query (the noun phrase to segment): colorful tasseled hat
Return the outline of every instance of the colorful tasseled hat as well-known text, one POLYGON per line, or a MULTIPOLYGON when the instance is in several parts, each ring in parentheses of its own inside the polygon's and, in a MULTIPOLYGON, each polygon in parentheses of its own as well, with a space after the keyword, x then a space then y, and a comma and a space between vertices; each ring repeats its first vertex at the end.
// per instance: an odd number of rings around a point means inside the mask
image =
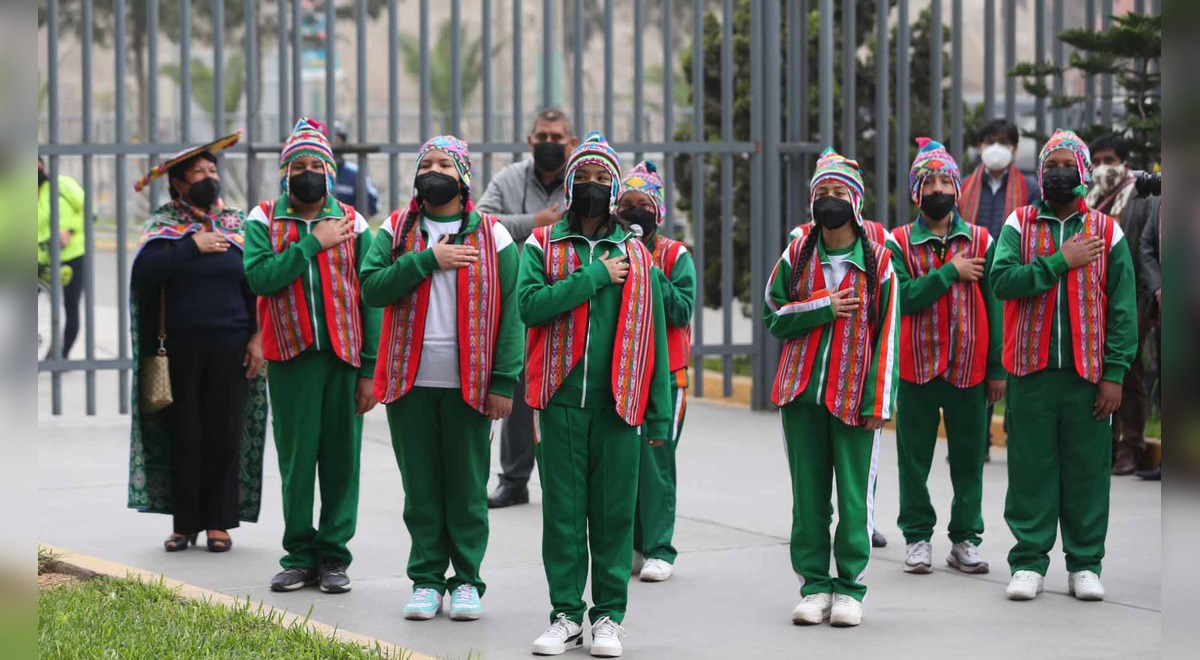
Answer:
POLYGON ((415 188, 415 180, 418 174, 421 162, 430 151, 438 150, 445 153, 452 159, 461 180, 464 212, 469 212, 475 209, 471 193, 471 163, 468 144, 462 140, 452 135, 441 135, 429 139, 422 146, 415 160, 414 167, 414 191, 410 209, 414 213, 420 209, 415 188))
POLYGON ((609 172, 612 178, 609 212, 613 213, 616 209, 621 179, 619 158, 601 133, 594 131, 587 135, 583 142, 576 148, 569 158, 564 185, 565 189, 565 204, 569 209, 572 199, 572 191, 575 173, 579 167, 585 164, 599 164, 609 172))
POLYGON ((862 213, 863 200, 865 192, 864 185, 858 163, 854 160, 846 158, 829 147, 822 152, 817 162, 815 171, 810 184, 810 213, 812 203, 815 199, 815 192, 820 184, 829 181, 835 181, 847 187, 850 193, 855 215, 855 221, 861 226, 863 222, 862 213))
POLYGON ((1038 181, 1041 190, 1043 166, 1046 159, 1050 153, 1060 150, 1069 150, 1074 154, 1079 172, 1082 187, 1086 190, 1090 185, 1092 180, 1092 166, 1089 148, 1085 142, 1079 138, 1077 134, 1070 130, 1062 129, 1057 129, 1050 137, 1040 152, 1038 162, 1038 181))
POLYGON ((183 150, 170 159, 155 166, 145 175, 135 182, 134 187, 135 192, 139 192, 147 186, 154 180, 168 173, 175 166, 198 156, 204 155, 215 160, 213 153, 230 147, 237 143, 242 136, 243 132, 240 128, 236 133, 219 138, 206 144, 183 150))
POLYGON ((336 179, 336 161, 326 134, 326 125, 308 117, 302 117, 298 121, 293 130, 285 142, 280 155, 281 190, 288 193, 288 180, 287 169, 291 162, 302 155, 313 156, 322 160, 325 165, 328 192, 332 194, 334 183, 336 179))
POLYGON ((631 191, 636 191, 647 195, 654 201, 657 211, 656 223, 661 226, 664 221, 665 215, 664 191, 662 182, 657 172, 657 167, 655 163, 647 160, 639 163, 625 176, 621 183, 620 196, 631 191))
POLYGON ((909 177, 911 196, 912 201, 919 206, 921 199, 921 190, 924 179, 933 174, 942 174, 950 176, 954 184, 956 200, 961 193, 961 176, 959 168, 955 160, 941 143, 926 137, 918 137, 916 140, 919 150, 910 168, 909 177))

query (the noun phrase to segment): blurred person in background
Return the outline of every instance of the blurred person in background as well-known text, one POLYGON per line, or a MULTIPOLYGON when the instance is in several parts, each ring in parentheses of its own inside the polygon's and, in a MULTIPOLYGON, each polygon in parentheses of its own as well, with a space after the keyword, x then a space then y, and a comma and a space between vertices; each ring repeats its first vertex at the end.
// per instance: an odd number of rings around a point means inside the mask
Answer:
MULTIPOLYGON (((70 176, 58 174, 59 237, 60 259, 65 277, 62 291, 65 314, 65 321, 62 331, 62 358, 67 358, 78 335, 80 324, 80 301, 83 290, 85 274, 84 264, 85 258, 85 195, 82 186, 70 176)), ((50 265, 51 216, 50 183, 45 163, 39 158, 38 165, 38 260, 39 270, 50 265)))
POLYGON ((358 212, 368 218, 373 217, 378 211, 379 194, 370 177, 363 175, 359 172, 357 160, 347 161, 342 150, 348 139, 348 132, 342 122, 335 122, 334 129, 333 146, 336 160, 337 176, 334 189, 336 200, 356 208, 358 212), (367 202, 367 210, 357 209, 357 203, 360 186, 366 186, 367 202))
MULTIPOLYGON (((1161 393, 1162 373, 1162 353, 1161 288, 1162 278, 1160 258, 1161 238, 1161 200, 1155 207, 1154 213, 1150 216, 1141 234, 1138 252, 1144 286, 1147 293, 1147 307, 1145 311, 1148 322, 1156 336, 1158 370, 1161 393)), ((1139 477, 1148 480, 1161 480, 1161 462, 1148 469, 1136 472, 1139 477)), ((1160 412, 1162 398, 1160 393, 1160 412)))
POLYGON ((172 200, 153 211, 143 227, 131 272, 131 321, 134 364, 129 506, 142 511, 173 514, 174 531, 163 544, 168 552, 182 551, 195 544, 198 531, 205 530, 208 550, 226 552, 233 546, 228 530, 257 520, 261 496, 262 453, 265 435, 266 399, 262 346, 255 315, 256 298, 248 286, 242 266, 244 211, 226 206, 220 198, 221 181, 214 152, 234 144, 241 133, 186 151, 153 169, 134 186, 139 191, 165 172, 172 200), (143 361, 162 348, 168 357, 173 403, 154 414, 141 409, 139 373, 143 361), (165 326, 165 343, 159 332, 165 326))

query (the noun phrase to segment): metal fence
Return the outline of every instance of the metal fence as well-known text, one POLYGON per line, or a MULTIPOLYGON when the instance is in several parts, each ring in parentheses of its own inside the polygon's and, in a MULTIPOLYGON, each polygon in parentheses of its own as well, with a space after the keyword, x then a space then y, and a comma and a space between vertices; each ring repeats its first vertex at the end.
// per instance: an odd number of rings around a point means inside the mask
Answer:
MULTIPOLYGON (((492 156, 514 157, 526 151, 527 122, 536 110, 555 104, 555 92, 563 78, 572 81, 567 106, 579 133, 599 127, 622 154, 661 156, 666 187, 667 231, 684 222, 689 229, 698 274, 697 311, 714 298, 720 300, 721 336, 706 336, 703 322, 695 325, 693 355, 696 394, 704 396, 704 357, 722 358, 722 395, 732 394, 735 355, 751 358, 752 405, 765 408, 780 347, 757 320, 767 277, 792 226, 806 219, 808 169, 817 152, 831 144, 853 158, 860 128, 854 100, 857 87, 875 86, 875 116, 895 119, 874 123, 876 202, 872 217, 891 226, 909 221, 907 195, 891 210, 887 193, 907 189, 906 167, 889 174, 889 156, 907 164, 911 147, 910 95, 928 94, 932 105, 931 137, 943 138, 942 98, 949 93, 948 145, 955 156, 963 157, 963 0, 928 2, 935 25, 949 4, 951 83, 914 91, 909 83, 912 9, 908 0, 861 3, 846 0, 749 0, 750 117, 748 134, 738 135, 734 125, 735 0, 473 1, 465 8, 481 19, 481 135, 467 135, 485 183, 492 173, 492 156), (750 301, 752 341, 734 343, 734 167, 744 161, 750 167, 750 301), (847 101, 835 133, 835 4, 846 43, 855 43, 856 9, 866 5, 876 12, 875 80, 855 78, 857 49, 842 49, 841 90, 847 101), (706 161, 719 161, 720 217, 678 213, 674 160, 678 154, 691 155, 691 209, 704 209, 706 161), (706 69, 704 15, 711 11, 720 23, 720 100, 705 108, 706 69), (692 51, 690 140, 678 140, 674 74, 681 51, 692 51), (585 29, 603 33, 603 87, 589 90, 583 71, 599 66, 584 57, 585 29), (647 112, 646 48, 662 48, 661 109, 647 112), (720 224, 720 291, 706 290, 706 227, 720 224), (810 85, 806 48, 810 21, 817 21, 819 80, 810 85), (632 68, 631 104, 617 106, 616 68, 632 68), (504 80, 493 72, 501 32, 506 33, 512 75, 504 80), (536 74, 527 76, 526 41, 540 45, 536 74), (809 132, 809 94, 818 94, 819 131, 809 132), (719 136, 706 136, 705 113, 719 112, 719 136), (617 114, 632 113, 627 134, 613 134, 617 114), (618 47, 613 36, 632 22, 632 43, 618 47), (646 115, 654 113, 660 140, 646 134, 646 115), (889 60, 890 25, 896 26, 895 62, 889 60), (529 13, 537 14, 541 29, 528 34, 529 13), (656 27, 661 43, 647 44, 646 33, 656 27), (524 92, 532 82, 539 99, 524 92), (647 24, 648 8, 659 22, 647 24), (895 90, 887 90, 894 71, 895 90)), ((85 276, 85 359, 65 360, 57 349, 37 367, 51 376, 53 414, 62 413, 62 373, 85 370, 87 414, 96 413, 96 372, 116 371, 120 413, 129 411, 128 228, 141 220, 129 217, 128 159, 147 159, 148 164, 201 140, 192 125, 191 52, 197 5, 208 7, 212 27, 213 129, 229 125, 225 96, 225 51, 243 49, 245 60, 244 140, 221 158, 245 160, 245 198, 252 202, 272 191, 260 181, 262 166, 269 167, 295 117, 306 113, 333 122, 350 102, 356 131, 345 152, 356 155, 362 173, 373 159, 387 180, 386 208, 401 206, 401 156, 417 152, 421 142, 401 140, 402 127, 411 134, 412 108, 401 109, 402 62, 397 33, 417 21, 420 46, 418 136, 427 137, 437 113, 432 105, 430 1, 329 0, 323 4, 326 26, 354 23, 356 93, 350 99, 337 90, 338 38, 326 41, 323 106, 311 107, 312 82, 304 76, 301 0, 181 0, 170 5, 178 14, 179 115, 164 122, 159 106, 159 63, 163 55, 160 0, 110 0, 114 18, 144 11, 132 24, 145 26, 149 140, 135 144, 129 138, 126 54, 130 40, 125 20, 112 20, 115 129, 107 141, 96 140, 92 29, 78 30, 82 88, 78 142, 61 141, 59 44, 66 10, 78 25, 93 25, 94 0, 43 0, 48 58, 39 65, 46 78, 46 132, 38 153, 47 157, 51 198, 56 200, 61 158, 79 159, 86 198, 86 250, 95 254, 94 201, 97 158, 112 159, 118 295, 118 356, 96 358, 93 259, 85 276), (386 139, 371 138, 368 117, 382 111, 368 103, 367 67, 387 68, 386 139), (259 17, 275 15, 275 90, 259 81, 259 17), (242 44, 226 43, 225 15, 228 7, 240 8, 242 44), (368 24, 386 20, 387 44, 368 43, 368 24), (261 101, 274 94, 275 118, 260 116, 261 101), (159 140, 164 123, 178 129, 174 142, 159 140)), ((1002 0, 1004 45, 997 49, 997 0, 971 0, 970 11, 984 11, 985 115, 995 117, 997 53, 1007 68, 1030 54, 1016 52, 1017 0, 1002 0)), ((458 134, 464 119, 462 45, 463 1, 451 0, 450 131, 458 134)), ((52 324, 56 336, 61 326, 58 243, 51 240, 52 324)), ((1047 0, 1035 0, 1036 60, 1045 60, 1047 0)), ((1006 79, 1003 115, 1017 119, 1017 85, 1006 79)), ((1112 81, 1101 80, 1101 117, 1112 121, 1112 81)), ((1051 0, 1055 32, 1063 25, 1063 0, 1051 0)), ((1086 0, 1086 25, 1097 25, 1096 0, 1086 0)), ((1039 101, 1035 114, 1037 128, 1045 129, 1048 109, 1039 101)), ((930 32, 932 52, 943 53, 942 31, 930 32)), ((51 235, 58 236, 58 206, 51 204, 51 235)), ((941 81, 942 57, 930 60, 934 80, 941 81)), ((1101 16, 1112 14, 1112 0, 1099 0, 1101 16)), ((159 184, 149 192, 151 208, 163 194, 159 184)), ((1053 63, 1064 62, 1062 45, 1054 44, 1053 63)), ((1088 80, 1088 97, 1096 97, 1094 81, 1088 80)))

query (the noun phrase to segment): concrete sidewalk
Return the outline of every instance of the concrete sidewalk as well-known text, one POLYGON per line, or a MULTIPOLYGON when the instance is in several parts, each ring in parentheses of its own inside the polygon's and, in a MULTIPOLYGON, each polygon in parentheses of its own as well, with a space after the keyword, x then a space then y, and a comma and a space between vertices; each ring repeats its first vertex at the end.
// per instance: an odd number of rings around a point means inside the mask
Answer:
MULTIPOLYGON (((815 657, 828 652, 859 658, 1073 658, 1158 657, 1161 649, 1161 486, 1129 477, 1114 479, 1104 579, 1108 601, 1084 604, 1066 596, 1066 576, 1060 549, 1053 554, 1045 595, 1030 603, 1012 603, 1004 599, 1005 555, 1012 541, 1002 516, 1006 483, 1005 454, 999 450, 985 470, 984 515, 988 529, 982 550, 994 569, 988 576, 965 576, 944 568, 949 543, 943 534, 951 497, 944 442, 935 457, 931 488, 942 525, 934 542, 938 571, 924 577, 902 573, 903 541, 896 526, 897 495, 894 435, 885 435, 876 523, 889 538, 890 547, 876 552, 865 581, 870 588, 863 625, 857 629, 801 628, 789 624, 798 591, 787 554, 790 517, 789 482, 777 415, 699 402, 691 406, 679 454, 680 484, 676 544, 681 550, 673 580, 660 584, 631 583, 624 652, 631 658, 815 657)), ((83 375, 64 376, 67 417, 49 417, 48 377, 39 376, 39 536, 43 541, 86 554, 159 572, 184 582, 306 613, 320 621, 447 658, 465 658, 472 652, 486 660, 530 657, 530 642, 546 627, 549 603, 540 556, 540 492, 534 487, 532 505, 491 512, 491 541, 482 571, 488 584, 485 619, 474 623, 405 621, 400 613, 412 587, 403 574, 410 543, 401 518, 403 495, 382 408, 370 413, 365 424, 361 500, 351 594, 330 597, 313 589, 274 595, 266 586, 278 567, 282 525, 278 470, 273 449, 266 456, 263 515, 258 523, 233 530, 236 548, 221 556, 198 549, 167 555, 160 545, 170 530, 170 519, 125 509, 129 420, 113 415, 88 419, 82 413, 83 375)), ((99 410, 115 411, 116 374, 101 374, 99 410)))

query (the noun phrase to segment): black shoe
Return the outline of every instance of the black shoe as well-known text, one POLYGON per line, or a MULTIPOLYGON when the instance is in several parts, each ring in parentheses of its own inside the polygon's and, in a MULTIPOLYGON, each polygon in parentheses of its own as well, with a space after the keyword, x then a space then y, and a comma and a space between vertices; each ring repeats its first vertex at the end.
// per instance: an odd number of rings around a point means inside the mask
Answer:
POLYGON ((168 552, 175 552, 185 550, 191 545, 196 545, 197 538, 197 534, 193 534, 185 536, 172 534, 164 543, 165 550, 168 552))
POLYGON ((275 575, 272 579, 270 585, 271 590, 277 592, 286 592, 296 590, 312 584, 316 582, 316 569, 301 567, 286 568, 275 575))
POLYGON ((322 592, 334 594, 347 592, 351 590, 351 581, 346 571, 345 563, 336 559, 322 560, 319 570, 319 588, 322 592))
POLYGON ((1143 470, 1137 470, 1136 475, 1140 478, 1149 481, 1161 481, 1161 464, 1160 464, 1151 469, 1143 470))
POLYGON ((871 541, 872 547, 877 548, 883 548, 887 546, 887 539, 882 533, 875 529, 872 534, 871 541))
POLYGON ((514 505, 529 503, 529 493, 526 485, 511 485, 502 483, 488 496, 488 509, 503 508, 514 505))

